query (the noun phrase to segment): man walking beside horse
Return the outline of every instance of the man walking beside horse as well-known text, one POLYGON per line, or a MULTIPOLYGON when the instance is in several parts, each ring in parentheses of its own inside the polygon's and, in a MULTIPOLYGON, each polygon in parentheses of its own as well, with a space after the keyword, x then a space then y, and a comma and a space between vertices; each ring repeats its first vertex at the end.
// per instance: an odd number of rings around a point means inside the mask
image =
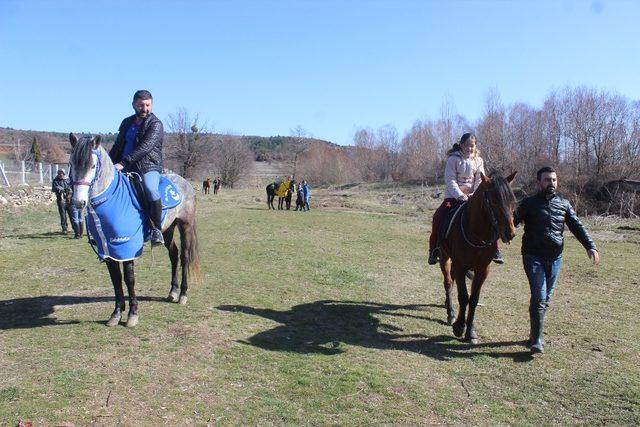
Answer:
POLYGON ((523 265, 529 282, 531 294, 529 311, 531 328, 528 344, 532 353, 544 353, 543 333, 545 314, 556 286, 558 277, 562 264, 562 254, 564 246, 563 233, 565 224, 586 250, 594 265, 599 263, 599 253, 593 241, 577 216, 569 201, 556 194, 558 183, 556 171, 550 167, 543 167, 537 173, 538 193, 523 200, 517 209, 514 218, 514 224, 524 222, 524 234, 522 240, 523 265))

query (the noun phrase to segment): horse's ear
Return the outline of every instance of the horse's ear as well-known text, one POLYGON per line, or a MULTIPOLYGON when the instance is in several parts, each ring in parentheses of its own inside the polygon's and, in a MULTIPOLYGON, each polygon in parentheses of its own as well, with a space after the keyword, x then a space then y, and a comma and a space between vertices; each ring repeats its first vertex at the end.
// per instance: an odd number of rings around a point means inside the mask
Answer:
POLYGON ((98 135, 94 138, 94 149, 97 149, 100 145, 101 141, 101 137, 102 136, 98 135))
POLYGON ((73 149, 73 147, 77 144, 78 140, 77 136, 75 135, 71 132, 69 135, 69 141, 73 149))
POLYGON ((506 181, 510 184, 514 179, 517 174, 517 171, 515 171, 507 177, 506 176, 506 181))

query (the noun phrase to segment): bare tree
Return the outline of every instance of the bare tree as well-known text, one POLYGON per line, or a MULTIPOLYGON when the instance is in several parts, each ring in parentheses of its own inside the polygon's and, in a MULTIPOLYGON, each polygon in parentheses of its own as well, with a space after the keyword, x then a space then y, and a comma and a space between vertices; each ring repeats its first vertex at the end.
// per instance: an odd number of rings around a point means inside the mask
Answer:
POLYGON ((237 138, 226 138, 219 141, 215 144, 215 159, 214 163, 219 174, 223 182, 226 186, 233 187, 243 178, 250 174, 254 166, 254 155, 247 145, 237 138))
POLYGON ((289 132, 294 139, 294 141, 290 149, 294 153, 293 164, 293 170, 292 175, 296 177, 298 161, 301 154, 309 148, 309 144, 308 139, 311 135, 300 125, 297 126, 289 132))
POLYGON ((193 178, 198 169, 205 165, 210 164, 213 158, 213 135, 204 131, 203 127, 199 123, 198 115, 191 117, 186 109, 180 108, 176 113, 169 115, 168 126, 172 134, 168 136, 166 146, 164 151, 167 159, 177 167, 185 178, 193 178))

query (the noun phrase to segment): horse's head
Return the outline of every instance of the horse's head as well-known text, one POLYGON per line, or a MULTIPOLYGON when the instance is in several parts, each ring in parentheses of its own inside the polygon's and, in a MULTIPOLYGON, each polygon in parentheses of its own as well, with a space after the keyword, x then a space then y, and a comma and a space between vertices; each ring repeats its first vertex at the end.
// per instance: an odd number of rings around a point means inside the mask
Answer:
POLYGON ((482 194, 482 209, 491 221, 491 227, 497 235, 504 243, 508 243, 514 238, 516 233, 513 218, 513 214, 516 204, 516 200, 510 185, 518 172, 515 172, 505 178, 495 174, 490 177, 481 176, 482 182, 476 193, 482 194))
POLYGON ((73 173, 73 202, 76 207, 83 208, 88 202, 90 190, 98 177, 100 160, 98 150, 100 148, 101 136, 83 136, 79 139, 71 132, 69 138, 72 148, 72 152, 70 160, 71 166, 73 173))

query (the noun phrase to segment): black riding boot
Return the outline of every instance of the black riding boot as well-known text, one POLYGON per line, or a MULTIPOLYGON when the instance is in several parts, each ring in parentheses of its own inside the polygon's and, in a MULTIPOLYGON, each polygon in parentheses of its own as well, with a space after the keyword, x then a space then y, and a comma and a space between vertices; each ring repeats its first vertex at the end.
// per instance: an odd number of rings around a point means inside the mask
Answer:
POLYGON ((76 222, 71 222, 71 224, 74 234, 74 239, 78 239, 79 238, 78 233, 78 224, 74 223, 76 222))
POLYGON ((505 261, 501 254, 499 249, 497 249, 493 259, 492 261, 495 263, 500 264, 504 264, 505 262, 505 261))
POLYGON ((156 246, 163 245, 164 241, 163 236, 161 231, 162 217, 162 203, 161 199, 157 199, 159 200, 149 202, 150 217, 152 224, 153 228, 151 231, 150 240, 152 246, 156 246))
POLYGON ((531 323, 531 353, 544 353, 544 340, 543 336, 544 328, 544 320, 546 309, 546 301, 537 301, 530 307, 531 323))
POLYGON ((440 251, 439 247, 434 247, 436 248, 431 249, 429 253, 428 264, 430 265, 434 265, 438 263, 439 261, 440 251))
POLYGON ((85 223, 81 222, 77 224, 78 235, 78 239, 82 238, 83 236, 84 228, 84 224, 85 223))

